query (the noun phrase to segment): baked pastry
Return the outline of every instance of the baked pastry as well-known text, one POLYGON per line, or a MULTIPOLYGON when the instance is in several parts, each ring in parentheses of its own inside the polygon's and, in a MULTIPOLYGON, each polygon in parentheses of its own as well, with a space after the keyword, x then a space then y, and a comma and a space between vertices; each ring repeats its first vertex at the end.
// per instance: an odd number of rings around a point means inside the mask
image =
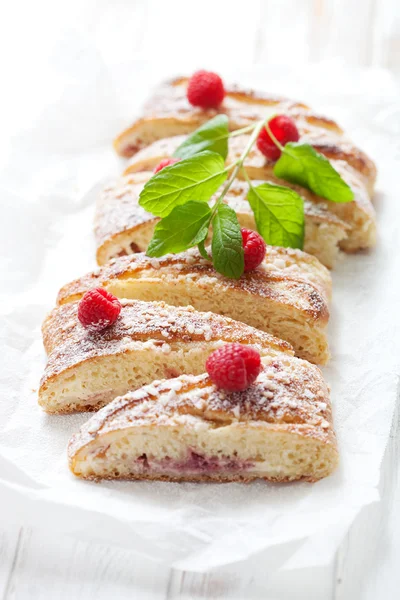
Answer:
POLYGON ((188 78, 180 77, 161 84, 144 107, 143 116, 134 122, 132 126, 121 133, 114 141, 114 147, 121 156, 130 157, 142 148, 160 139, 190 133, 220 112, 228 116, 230 129, 235 130, 277 113, 285 113, 295 120, 302 141, 313 145, 316 150, 329 158, 345 161, 360 173, 372 195, 376 176, 376 169, 372 160, 363 152, 354 146, 345 136, 341 128, 332 120, 314 113, 309 107, 302 103, 292 101, 288 99, 250 90, 243 89, 238 86, 225 86, 226 96, 218 110, 213 109, 205 110, 191 106, 186 97, 188 78))
MULTIPOLYGON (((159 219, 139 206, 138 201, 140 192, 145 182, 152 176, 150 172, 132 174, 106 186, 100 196, 97 204, 95 220, 96 256, 99 265, 103 265, 113 258, 146 250, 154 232, 154 228, 159 219)), ((305 238, 304 251, 315 256, 326 266, 332 268, 339 254, 338 243, 346 238, 349 226, 326 208, 327 202, 319 204, 305 201, 305 238)), ((256 229, 253 213, 246 199, 247 185, 236 179, 225 198, 226 202, 236 211, 240 225, 252 229, 256 229)))
POLYGON ((330 359, 326 332, 329 315, 327 299, 330 293, 330 277, 328 272, 316 259, 301 252, 279 248, 269 247, 264 264, 252 271, 243 274, 239 280, 230 279, 217 273, 210 262, 202 258, 197 250, 174 255, 168 255, 159 259, 150 258, 142 253, 116 259, 109 264, 63 287, 57 297, 60 304, 78 300, 90 289, 103 287, 117 297, 153 301, 163 300, 171 305, 178 306, 192 305, 195 309, 224 315, 270 333, 289 342, 294 348, 296 355, 318 364, 325 364, 330 359))
MULTIPOLYGON (((343 160, 330 159, 331 164, 352 189, 354 194, 354 201, 347 203, 339 203, 328 201, 297 185, 278 179, 273 172, 274 163, 266 159, 254 145, 245 161, 246 171, 251 180, 266 180, 273 183, 277 183, 294 189, 304 198, 305 202, 307 225, 309 220, 308 213, 313 213, 313 208, 323 208, 331 215, 348 225, 347 234, 338 240, 342 249, 347 252, 352 252, 373 247, 376 242, 376 235, 375 212, 363 179, 357 170, 343 160)), ((177 147, 184 141, 185 137, 179 136, 175 138, 161 140, 137 153, 131 160, 125 172, 126 175, 141 171, 150 171, 164 158, 171 156, 177 147)), ((248 135, 231 138, 227 160, 228 165, 235 162, 240 156, 248 140, 248 135)), ((307 245, 310 238, 310 232, 307 232, 305 243, 307 245)), ((244 185, 243 191, 246 196, 248 186, 244 185)), ((312 253, 308 247, 307 252, 312 253)), ((237 176, 241 177, 241 171, 237 176)))
POLYGON ((68 453, 70 470, 77 476, 87 479, 139 479, 185 481, 249 481, 259 478, 280 482, 302 479, 315 481, 331 474, 337 466, 338 454, 331 412, 328 389, 318 368, 304 361, 287 356, 282 356, 265 364, 256 382, 244 392, 227 393, 215 388, 207 375, 187 376, 156 382, 116 399, 91 418, 69 442, 68 453))
POLYGON ((53 310, 46 319, 42 328, 44 346, 49 356, 39 391, 39 403, 48 413, 65 413, 96 410, 109 402, 117 396, 138 388, 156 379, 172 377, 187 373, 196 374, 204 372, 206 360, 209 354, 226 342, 236 342, 253 345, 260 353, 261 357, 271 357, 283 353, 294 354, 289 344, 266 333, 219 315, 197 312, 191 307, 173 307, 161 302, 150 303, 130 300, 121 300, 122 308, 117 322, 100 333, 91 333, 80 324, 77 316, 78 302, 69 303, 53 310))
MULTIPOLYGON (((143 252, 133 254, 112 259, 101 268, 62 287, 58 295, 57 303, 62 304, 79 299, 85 291, 93 287, 113 285, 110 280, 128 278, 132 271, 136 271, 135 278, 142 277, 142 271, 147 278, 147 270, 158 271, 171 268, 174 276, 183 269, 193 268, 204 274, 211 268, 212 275, 222 280, 226 279, 223 275, 216 273, 209 261, 203 260, 196 247, 187 251, 176 254, 169 254, 157 259, 146 256, 143 252)), ((332 279, 329 270, 325 267, 313 256, 297 249, 267 245, 264 261, 256 270, 267 274, 280 276, 289 279, 306 281, 316 287, 326 302, 330 302, 332 290, 332 279)), ((115 296, 121 296, 116 288, 115 296)), ((243 277, 248 277, 250 273, 246 273, 243 277)))

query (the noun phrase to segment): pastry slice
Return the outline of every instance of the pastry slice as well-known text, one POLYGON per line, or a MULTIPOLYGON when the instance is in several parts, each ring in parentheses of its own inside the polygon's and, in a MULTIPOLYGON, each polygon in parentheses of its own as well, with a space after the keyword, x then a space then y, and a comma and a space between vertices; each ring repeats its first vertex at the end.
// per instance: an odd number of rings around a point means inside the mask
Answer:
MULTIPOLYGON (((149 172, 140 172, 121 178, 105 187, 98 200, 95 219, 95 233, 97 249, 96 256, 99 265, 103 265, 113 258, 146 250, 154 232, 154 228, 159 219, 146 211, 138 204, 139 195, 145 182, 153 175, 149 172)), ((304 250, 315 256, 327 267, 332 267, 337 259, 339 252, 338 244, 345 239, 351 227, 329 210, 328 202, 313 202, 305 199, 305 239, 304 250)), ((226 201, 237 213, 240 225, 252 229, 256 229, 253 213, 246 199, 248 185, 236 179, 226 197, 226 201)), ((255 181, 255 185, 263 182, 255 181)))
MULTIPOLYGON (((325 209, 329 214, 348 225, 347 236, 339 240, 341 248, 348 253, 372 247, 376 244, 376 233, 375 212, 363 178, 358 171, 346 162, 333 157, 329 159, 332 165, 353 190, 354 200, 349 203, 338 203, 325 200, 306 189, 275 177, 273 171, 274 163, 266 159, 261 153, 256 146, 253 146, 245 162, 246 171, 251 180, 263 180, 289 187, 297 191, 304 199, 306 203, 306 213, 308 222, 308 214, 314 209, 325 209)), ((163 158, 170 157, 185 138, 179 136, 168 140, 162 140, 144 149, 132 158, 126 170, 125 175, 141 171, 152 170, 163 158)), ((227 164, 235 162, 241 155, 249 137, 244 135, 230 139, 227 164)), ((244 185, 244 195, 246 195, 248 186, 244 185)), ((309 236, 309 231, 305 242, 307 246, 309 236)))
POLYGON ((141 117, 115 139, 114 147, 121 156, 129 157, 139 150, 160 139, 191 133, 203 123, 213 117, 219 112, 228 115, 230 129, 234 130, 279 113, 288 115, 295 120, 302 141, 311 144, 319 152, 331 159, 337 159, 345 161, 360 173, 372 195, 376 176, 376 168, 372 160, 348 140, 339 126, 332 120, 317 114, 304 104, 284 98, 231 86, 226 86, 226 97, 218 110, 205 110, 191 106, 186 97, 188 78, 180 77, 161 85, 145 106, 141 117))
POLYGON ((227 316, 272 334, 289 342, 298 356, 319 364, 325 364, 330 359, 326 332, 329 315, 327 299, 330 293, 330 275, 314 258, 299 252, 270 248, 264 264, 253 271, 244 273, 239 280, 229 279, 217 273, 210 262, 202 258, 196 250, 176 255, 168 255, 160 259, 152 259, 142 253, 117 259, 104 267, 75 281, 61 289, 58 298, 60 304, 78 300, 90 289, 103 287, 117 297, 153 301, 163 300, 171 305, 178 306, 192 305, 196 310, 208 311, 227 316), (303 263, 307 268, 302 269, 303 263))
POLYGON ((226 342, 237 342, 254 346, 262 357, 273 357, 283 353, 294 354, 289 344, 270 335, 228 318, 209 313, 196 312, 192 307, 174 307, 161 302, 150 303, 130 300, 122 300, 122 309, 119 317, 115 323, 100 333, 91 333, 80 324, 77 314, 78 302, 69 303, 53 310, 46 319, 42 327, 44 346, 48 354, 48 360, 39 388, 39 403, 48 413, 67 413, 98 409, 116 397, 157 379, 168 378, 188 373, 197 374, 204 372, 206 360, 209 354, 226 342))
MULTIPOLYGON (((210 262, 205 260, 195 247, 187 251, 176 254, 169 254, 159 258, 152 258, 141 252, 113 259, 101 268, 62 287, 58 295, 57 303, 62 304, 79 299, 89 288, 113 285, 112 281, 116 279, 123 280, 133 277, 140 278, 152 272, 152 278, 156 272, 163 274, 168 273, 175 277, 180 274, 187 273, 189 278, 194 278, 194 273, 214 276, 221 281, 226 281, 225 277, 214 270, 210 262)), ((266 245, 265 261, 252 273, 268 276, 278 276, 284 279, 305 281, 316 287, 326 302, 330 302, 332 290, 332 279, 329 270, 325 267, 313 256, 297 249, 266 245)), ((251 273, 244 273, 243 278, 251 277, 251 273)), ((119 297, 118 293, 110 292, 119 297)))
POLYGON ((285 482, 302 479, 313 482, 331 474, 338 465, 338 453, 332 418, 328 389, 318 368, 304 361, 286 356, 282 356, 265 364, 256 382, 244 392, 227 393, 216 388, 207 375, 187 376, 156 382, 116 399, 91 418, 70 441, 68 451, 70 469, 76 476, 88 479, 115 479, 184 481, 247 482, 258 478, 279 482, 285 482))

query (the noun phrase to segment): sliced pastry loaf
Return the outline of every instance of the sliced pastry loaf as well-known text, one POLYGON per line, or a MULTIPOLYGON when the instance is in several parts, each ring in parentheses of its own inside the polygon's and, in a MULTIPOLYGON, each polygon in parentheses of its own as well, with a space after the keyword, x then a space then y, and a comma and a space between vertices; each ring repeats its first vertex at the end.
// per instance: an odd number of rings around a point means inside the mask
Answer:
POLYGON ((287 356, 268 360, 255 383, 244 392, 227 393, 216 388, 207 375, 187 376, 156 382, 116 399, 91 418, 70 441, 68 451, 70 469, 76 476, 88 479, 142 479, 184 481, 250 481, 258 478, 280 482, 304 479, 313 482, 331 474, 338 464, 338 452, 332 421, 329 391, 318 368, 304 361, 287 356))
POLYGON ((180 77, 161 85, 143 109, 143 115, 117 137, 114 143, 115 149, 120 155, 129 157, 139 150, 160 139, 191 133, 203 123, 219 113, 227 114, 229 121, 229 129, 235 130, 279 113, 288 115, 295 120, 302 141, 312 144, 316 150, 331 158, 345 161, 360 173, 372 194, 377 171, 372 160, 363 152, 354 146, 345 136, 341 128, 332 120, 314 113, 307 105, 287 99, 249 90, 241 89, 237 86, 227 86, 225 99, 218 110, 205 110, 191 106, 186 97, 188 78, 180 77))
MULTIPOLYGON (((261 153, 255 144, 251 150, 245 162, 246 171, 251 180, 263 180, 289 187, 296 190, 304 199, 306 215, 316 210, 322 209, 348 226, 347 235, 343 235, 344 240, 338 240, 342 249, 348 252, 369 248, 375 245, 376 237, 375 212, 364 179, 356 169, 345 161, 335 156, 329 158, 332 165, 353 190, 354 196, 354 201, 347 203, 339 203, 327 201, 304 188, 277 178, 273 172, 274 162, 268 161, 261 153)), ((164 158, 170 157, 178 146, 184 141, 185 137, 179 136, 168 140, 162 140, 138 152, 131 160, 126 170, 125 175, 137 172, 150 171, 164 158)), ((229 145, 229 153, 227 159, 227 164, 231 164, 238 160, 248 142, 249 135, 242 135, 231 139, 229 145)), ((246 196, 247 184, 243 189, 246 196)), ((305 242, 307 246, 309 233, 305 242)), ((238 177, 242 176, 240 171, 238 177)))
POLYGON ((113 325, 98 333, 91 333, 81 325, 78 319, 78 302, 69 303, 53 310, 46 319, 42 328, 44 345, 48 355, 48 360, 39 391, 39 404, 49 413, 63 413, 96 410, 118 396, 157 379, 173 377, 183 374, 198 374, 204 372, 206 359, 215 349, 228 342, 235 342, 254 345, 263 357, 272 357, 282 353, 294 354, 289 344, 270 335, 228 318, 210 313, 197 312, 191 307, 174 307, 161 302, 150 303, 122 299, 122 309, 119 317, 113 325))
MULTIPOLYGON (((96 256, 98 264, 103 265, 113 258, 146 250, 154 231, 155 226, 159 219, 147 212, 138 204, 139 196, 145 182, 151 177, 152 173, 144 172, 124 177, 106 186, 100 196, 97 204, 95 222, 95 233, 97 248, 96 256)), ((351 227, 329 210, 328 202, 313 202, 305 199, 305 239, 304 250, 315 256, 327 267, 333 267, 339 252, 338 243, 345 239, 351 227)), ((233 183, 226 197, 226 201, 237 213, 239 222, 242 227, 256 229, 253 213, 246 199, 248 185, 244 182, 238 180, 233 183)), ((255 185, 263 183, 254 181, 255 185)))
POLYGON ((153 259, 140 254, 120 258, 92 273, 62 288, 58 297, 59 304, 77 300, 89 289, 103 287, 119 298, 128 298, 149 301, 165 300, 168 304, 179 306, 192 305, 195 309, 224 315, 270 333, 289 342, 298 356, 319 364, 324 364, 330 359, 326 331, 329 313, 326 299, 330 292, 330 279, 328 271, 311 257, 308 266, 309 270, 302 273, 301 265, 306 263, 306 255, 292 251, 286 253, 285 249, 270 249, 271 259, 253 271, 244 273, 239 280, 230 279, 218 274, 210 262, 204 259, 195 251, 153 259), (284 264, 279 268, 267 268, 275 262, 284 264))

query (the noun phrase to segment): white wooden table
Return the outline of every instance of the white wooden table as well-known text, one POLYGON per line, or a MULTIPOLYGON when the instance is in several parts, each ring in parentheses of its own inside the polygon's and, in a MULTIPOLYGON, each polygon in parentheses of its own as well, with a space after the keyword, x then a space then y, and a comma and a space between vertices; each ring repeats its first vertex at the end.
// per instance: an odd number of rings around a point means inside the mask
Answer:
MULTIPOLYGON (((112 61, 119 57, 173 61, 183 55, 193 59, 193 66, 212 65, 222 51, 233 63, 244 64, 264 63, 284 65, 339 57, 351 65, 388 67, 400 78, 400 2, 396 0, 235 0, 204 0, 197 2, 170 0, 94 0, 61 2, 18 0, 8 4, 0 24, 0 43, 3 81, 11 94, 4 98, 3 114, 12 109, 23 116, 27 100, 27 87, 32 92, 28 101, 41 101, 35 92, 35 77, 53 42, 63 35, 64 29, 75 28, 97 44, 106 60, 112 61)), ((282 599, 391 600, 400 596, 400 518, 396 507, 400 504, 398 420, 396 416, 383 467, 381 485, 382 501, 361 513, 343 542, 334 562, 326 568, 278 574, 274 579, 266 578, 264 565, 247 566, 239 565, 204 575, 174 571, 140 558, 125 550, 85 543, 70 539, 54 539, 49 532, 7 526, 7 515, 2 515, 0 539, 0 596, 5 600, 20 599, 74 599, 79 600, 115 598, 166 599, 282 599)))

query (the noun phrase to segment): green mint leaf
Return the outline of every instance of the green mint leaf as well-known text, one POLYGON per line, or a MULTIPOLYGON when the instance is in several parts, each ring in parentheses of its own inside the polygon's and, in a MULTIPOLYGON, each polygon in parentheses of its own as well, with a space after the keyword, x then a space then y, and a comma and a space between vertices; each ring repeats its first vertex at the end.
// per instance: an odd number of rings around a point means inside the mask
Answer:
POLYGON ((247 198, 253 211, 258 231, 262 236, 267 244, 284 247, 303 248, 304 240, 304 211, 303 200, 295 191, 285 187, 268 183, 264 183, 255 187, 250 187, 247 198))
POLYGON ((156 216, 165 217, 177 206, 183 205, 190 200, 202 201, 207 202, 225 180, 227 176, 223 159, 219 154, 208 151, 204 151, 192 157, 180 161, 163 169, 153 176, 145 185, 140 194, 139 203, 144 209, 156 216))
POLYGON ((169 253, 175 253, 183 251, 204 242, 208 234, 208 230, 211 217, 211 210, 207 203, 190 201, 184 205, 175 207, 169 215, 161 220, 156 226, 154 232, 153 237, 147 249, 147 255, 151 257, 159 257, 169 253))
POLYGON ((323 155, 315 151, 313 147, 307 144, 295 143, 288 143, 274 167, 274 174, 278 177, 292 183, 298 184, 310 190, 319 196, 334 202, 343 203, 352 201, 354 197, 352 190, 330 163, 323 155))
POLYGON ((227 115, 218 115, 205 123, 186 139, 175 151, 173 156, 177 158, 184 159, 188 158, 206 150, 212 151, 221 155, 224 160, 227 158, 228 150, 228 140, 229 136, 228 119, 227 115))
POLYGON ((221 203, 218 208, 212 222, 213 229, 212 246, 212 255, 214 268, 220 273, 228 277, 236 279, 240 278, 244 270, 244 256, 241 229, 235 211, 225 204, 221 203))

